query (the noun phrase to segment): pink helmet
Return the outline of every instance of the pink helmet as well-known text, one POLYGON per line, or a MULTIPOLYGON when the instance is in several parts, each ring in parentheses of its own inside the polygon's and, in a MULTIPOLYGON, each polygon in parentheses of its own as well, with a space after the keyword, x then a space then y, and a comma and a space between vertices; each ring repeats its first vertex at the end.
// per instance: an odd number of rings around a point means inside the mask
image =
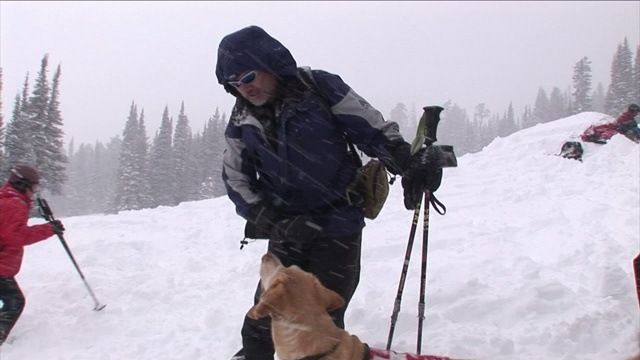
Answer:
POLYGON ((34 167, 28 165, 22 164, 17 164, 11 168, 9 177, 9 181, 17 190, 23 191, 22 189, 30 188, 33 190, 33 185, 39 185, 40 179, 40 175, 34 167))

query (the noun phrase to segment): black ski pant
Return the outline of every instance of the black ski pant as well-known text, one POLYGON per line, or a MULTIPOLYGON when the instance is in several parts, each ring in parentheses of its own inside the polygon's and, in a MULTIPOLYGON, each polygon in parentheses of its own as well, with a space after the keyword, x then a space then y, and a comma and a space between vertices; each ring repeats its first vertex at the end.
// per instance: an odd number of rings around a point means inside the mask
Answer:
POLYGON ((25 305, 25 298, 15 278, 0 277, 0 300, 3 304, 0 310, 0 345, 5 341, 21 314, 25 305))
MULTIPOLYGON (((361 264, 361 232, 352 235, 338 238, 325 238, 315 239, 313 243, 296 246, 295 244, 269 242, 268 251, 273 253, 280 259, 284 266, 297 265, 302 269, 315 274, 323 285, 341 295, 345 300, 345 305, 341 308, 330 313, 336 325, 341 328, 345 328, 344 319, 345 311, 359 283, 361 264)), ((256 320, 246 317, 241 331, 245 360, 273 360, 275 353, 270 330, 271 322, 269 317, 256 320)), ((259 283, 254 297, 254 303, 258 302, 262 290, 259 283)))

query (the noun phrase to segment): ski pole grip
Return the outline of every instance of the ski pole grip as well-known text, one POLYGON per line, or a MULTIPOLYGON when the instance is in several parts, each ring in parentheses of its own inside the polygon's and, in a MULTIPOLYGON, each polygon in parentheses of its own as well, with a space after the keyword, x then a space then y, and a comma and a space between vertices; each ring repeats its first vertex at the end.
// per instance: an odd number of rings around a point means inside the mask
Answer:
POLYGON ((424 141, 425 145, 430 146, 437 141, 437 127, 439 123, 440 119, 440 114, 445 108, 438 106, 427 106, 423 108, 424 112, 423 115, 425 118, 425 137, 424 141))
POLYGON ((423 109, 423 113, 419 121, 418 127, 416 132, 416 136, 412 142, 410 151, 412 155, 415 154, 424 146, 430 147, 433 143, 437 141, 436 133, 438 124, 440 120, 440 112, 444 110, 444 108, 437 106, 425 106, 423 109))
POLYGON ((38 204, 38 207, 42 216, 47 220, 49 221, 53 220, 53 214, 46 200, 40 197, 37 197, 36 200, 38 204))

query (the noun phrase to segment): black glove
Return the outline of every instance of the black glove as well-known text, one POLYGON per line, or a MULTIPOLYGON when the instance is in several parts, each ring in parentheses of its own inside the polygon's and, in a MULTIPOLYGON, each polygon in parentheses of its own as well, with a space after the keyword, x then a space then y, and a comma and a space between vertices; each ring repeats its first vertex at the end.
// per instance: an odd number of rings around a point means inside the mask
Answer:
POLYGON ((316 219, 307 215, 297 215, 299 216, 290 217, 280 221, 275 224, 272 229, 270 239, 276 242, 289 242, 301 244, 313 241, 322 232, 322 224, 316 219))
POLYGON ((52 228, 55 234, 62 234, 65 230, 65 228, 61 221, 59 220, 54 220, 52 221, 51 222, 52 228))
POLYGON ((268 239, 272 228, 278 216, 278 212, 272 207, 267 204, 263 200, 252 206, 252 207, 247 218, 247 223, 245 227, 245 237, 252 239, 268 239))
POLYGON ((404 200, 405 208, 409 210, 414 210, 419 204, 425 191, 435 192, 440 187, 443 173, 442 168, 438 167, 429 157, 429 153, 428 148, 422 148, 415 154, 410 157, 408 168, 402 173, 402 184, 404 191, 404 200))

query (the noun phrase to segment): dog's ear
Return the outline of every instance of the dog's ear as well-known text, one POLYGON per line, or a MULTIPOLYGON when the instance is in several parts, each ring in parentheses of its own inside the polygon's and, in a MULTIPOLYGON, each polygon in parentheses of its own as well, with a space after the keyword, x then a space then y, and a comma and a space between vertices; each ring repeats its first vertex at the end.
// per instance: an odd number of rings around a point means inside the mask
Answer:
POLYGON ((259 302, 250 309, 247 314, 248 317, 255 320, 269 316, 271 316, 273 310, 277 304, 281 302, 285 292, 284 286, 281 281, 274 284, 268 289, 262 293, 259 302))
POLYGON ((336 310, 344 306, 345 300, 337 293, 329 289, 324 286, 316 278, 315 284, 317 291, 320 295, 320 298, 325 308, 328 312, 336 310))

